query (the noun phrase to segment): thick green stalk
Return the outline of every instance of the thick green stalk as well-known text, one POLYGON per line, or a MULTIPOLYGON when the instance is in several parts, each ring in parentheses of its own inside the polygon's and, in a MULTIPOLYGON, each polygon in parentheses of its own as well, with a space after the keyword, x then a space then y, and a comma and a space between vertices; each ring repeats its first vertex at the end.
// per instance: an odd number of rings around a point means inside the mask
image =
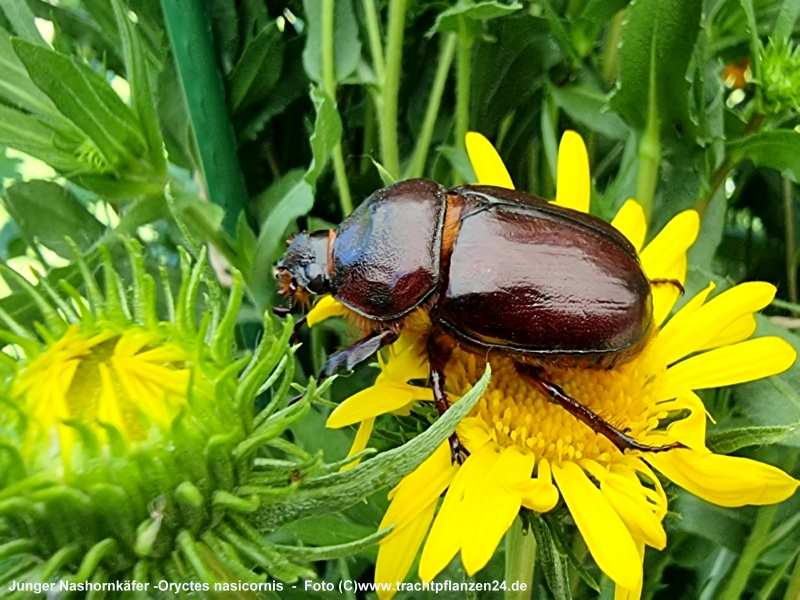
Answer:
POLYGON ((609 28, 604 45, 601 59, 602 71, 602 78, 608 87, 617 79, 619 48, 622 36, 622 28, 624 20, 625 11, 620 11, 614 17, 609 28))
POLYGON ((405 20, 407 5, 407 0, 391 0, 389 4, 388 33, 386 56, 386 68, 381 95, 380 135, 381 141, 381 157, 383 165, 392 176, 399 177, 400 171, 398 138, 397 133, 398 111, 398 102, 405 20))
POLYGON ((422 124, 411 160, 406 172, 406 177, 413 178, 422 176, 434 128, 439 111, 442 97, 455 50, 457 40, 455 34, 449 34, 441 41, 439 53, 437 59, 437 67, 422 124))
POLYGON ((455 128, 456 147, 464 148, 465 136, 469 127, 472 47, 473 42, 472 35, 462 17, 458 38, 457 67, 455 128))
POLYGON ((373 69, 378 82, 382 82, 385 68, 379 20, 374 0, 362 0, 362 5, 365 16, 365 24, 367 31, 373 69))
MULTIPOLYGON (((323 90, 336 103, 336 86, 334 36, 334 0, 323 0, 322 9, 322 60, 323 90)), ((333 147, 332 155, 333 167, 339 193, 341 210, 345 216, 352 212, 352 200, 344 162, 341 141, 333 147)))
MULTIPOLYGON (((653 209, 653 203, 658 180, 658 174, 661 156, 660 125, 658 114, 658 104, 656 96, 656 83, 654 79, 655 69, 651 67, 650 72, 650 87, 646 126, 639 143, 637 182, 636 197, 643 208, 648 221, 653 209)), ((650 61, 655 61, 654 51, 650 61)))
POLYGON ((179 75, 195 139, 202 173, 210 201, 221 206, 224 210, 223 226, 230 233, 234 232, 239 216, 246 206, 247 192, 238 159, 236 142, 227 107, 222 77, 219 71, 211 30, 211 25, 204 8, 205 4, 194 0, 161 0, 162 8, 172 51, 179 75))
POLYGON ((785 224, 786 269, 789 301, 793 303, 798 303, 797 261, 796 254, 797 254, 795 224, 795 210, 792 181, 784 175, 783 182, 784 216, 785 224))
POLYGON ((504 593, 505 600, 528 600, 532 598, 534 571, 537 551, 536 541, 533 532, 524 530, 521 518, 517 517, 506 535, 505 582, 510 589, 514 584, 525 589, 513 590, 509 589, 504 593))
POLYGON ((798 556, 795 563, 793 573, 791 574, 789 583, 786 592, 784 596, 784 600, 795 600, 800 597, 800 556, 798 556))
POLYGON ((751 573, 762 553, 779 507, 778 505, 759 507, 752 530, 747 540, 734 570, 721 595, 719 600, 739 600, 743 594, 751 573))

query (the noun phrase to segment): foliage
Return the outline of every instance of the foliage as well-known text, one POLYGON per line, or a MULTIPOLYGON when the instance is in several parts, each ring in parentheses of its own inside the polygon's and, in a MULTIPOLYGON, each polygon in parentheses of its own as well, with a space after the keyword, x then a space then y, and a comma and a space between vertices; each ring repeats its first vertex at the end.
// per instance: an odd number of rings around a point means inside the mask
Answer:
MULTIPOLYGON (((424 175, 449 186, 472 180, 462 138, 469 128, 492 138, 518 187, 549 198, 554 195, 557 143, 563 129, 577 129, 587 141, 593 170, 592 210, 607 219, 632 195, 644 204, 655 232, 680 210, 692 207, 702 213, 702 233, 691 253, 688 296, 712 276, 721 287, 749 278, 778 283, 780 298, 760 326, 800 347, 791 330, 798 326, 796 183, 800 173, 797 0, 574 0, 418 2, 411 0, 208 1, 104 0, 23 0, 0 3, 0 144, 6 148, 0 258, 23 271, 32 264, 45 274, 34 287, 44 298, 59 280, 87 294, 81 263, 93 273, 107 247, 116 253, 130 237, 140 241, 142 261, 150 269, 160 263, 175 281, 182 248, 198 259, 209 245, 210 264, 225 290, 241 275, 244 297, 236 316, 236 346, 243 353, 263 346, 265 312, 278 302, 271 267, 295 230, 331 225, 386 181, 424 175)), ((334 474, 346 446, 345 433, 319 431, 331 404, 344 398, 374 373, 369 367, 315 389, 309 376, 348 334, 335 323, 301 334, 302 347, 281 349, 296 372, 289 383, 307 386, 303 417, 269 432, 289 453, 284 480, 297 467, 313 479, 254 512, 259 544, 317 546, 346 544, 376 531, 388 486, 399 477, 399 453, 393 449, 344 474, 334 474)), ((727 512, 679 493, 677 513, 667 521, 671 543, 663 553, 648 555, 644 597, 786 597, 800 586, 798 498, 774 509, 727 512)), ((800 439, 800 366, 777 378, 706 395, 714 417, 709 444, 721 450, 765 458, 798 475, 800 439)), ((534 581, 542 597, 590 597, 609 588, 586 556, 564 510, 545 518, 531 517, 530 526, 549 562, 534 581)), ((456 422, 427 429, 432 414, 415 413, 378 421, 379 451, 416 443, 415 461, 456 422)), ((321 579, 370 578, 370 551, 358 546, 346 560, 332 553, 283 549, 321 579)), ((0 300, 0 311, 24 329, 43 319, 24 284, 4 276, 9 291, 0 300)), ((279 461, 274 451, 259 447, 258 459, 279 461)), ((494 562, 478 579, 492 579, 494 562)))

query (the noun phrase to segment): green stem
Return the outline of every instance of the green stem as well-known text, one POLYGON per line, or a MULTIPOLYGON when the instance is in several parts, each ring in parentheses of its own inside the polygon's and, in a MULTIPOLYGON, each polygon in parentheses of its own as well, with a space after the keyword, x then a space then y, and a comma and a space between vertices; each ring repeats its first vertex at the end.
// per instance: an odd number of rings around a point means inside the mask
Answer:
POLYGON ((247 193, 244 180, 238 160, 236 142, 227 107, 222 77, 219 71, 210 24, 203 3, 195 0, 162 0, 161 4, 172 51, 179 75, 194 135, 201 168, 209 200, 221 206, 224 210, 223 226, 233 235, 240 215, 247 203, 247 193))
POLYGON ((407 0, 391 0, 389 4, 388 35, 386 57, 386 68, 381 96, 380 136, 381 140, 381 154, 383 165, 393 177, 399 177, 400 170, 399 159, 399 150, 397 132, 399 87, 402 61, 403 41, 407 0))
POLYGON ((785 224, 786 267, 789 301, 796 304, 798 300, 798 287, 797 276, 796 253, 795 210, 792 185, 792 181, 787 177, 783 176, 783 183, 784 216, 785 224))
POLYGON ((602 78, 608 87, 617 79, 619 46, 621 41, 622 33, 622 28, 624 21, 624 11, 620 11, 614 17, 609 28, 602 53, 601 65, 602 78))
POLYGON ((406 173, 406 177, 411 178, 422 176, 434 128, 439 111, 442 97, 455 50, 457 40, 455 34, 450 34, 441 41, 439 53, 437 60, 437 67, 422 124, 411 160, 406 173))
MULTIPOLYGON (((336 86, 334 36, 334 0, 323 0, 322 9, 322 60, 323 90, 336 103, 336 86)), ((335 177, 339 193, 340 204, 343 215, 348 215, 352 210, 352 200, 344 162, 341 141, 333 147, 332 156, 335 177)))
POLYGON ((524 529, 521 518, 517 517, 506 535, 505 580, 508 588, 504 595, 506 600, 528 600, 532 597, 534 572, 537 548, 535 538, 532 532, 524 529), (511 590, 515 586, 526 589, 511 590))
POLYGON ((472 35, 462 17, 459 26, 457 61, 456 104, 455 127, 456 147, 464 148, 465 136, 469 127, 472 46, 473 42, 472 35))
POLYGON ((362 5, 365 16, 365 22, 374 72, 378 81, 382 82, 384 75, 384 60, 383 51, 381 43, 381 36, 379 20, 374 0, 362 0, 362 5))
POLYGON ((795 600, 800 597, 800 556, 797 557, 794 568, 792 575, 791 575, 788 587, 784 596, 784 600, 795 600))
POLYGON ((761 555, 771 528, 777 513, 778 505, 771 505, 758 508, 753 528, 747 540, 737 563, 719 600, 737 600, 741 598, 752 571, 761 555))
MULTIPOLYGON (((646 127, 640 140, 638 158, 637 189, 636 196, 643 208, 648 221, 652 212, 655 193, 658 180, 658 174, 661 156, 660 127, 654 77, 655 69, 651 67, 651 76, 646 127)), ((654 52, 650 61, 656 61, 654 52)))

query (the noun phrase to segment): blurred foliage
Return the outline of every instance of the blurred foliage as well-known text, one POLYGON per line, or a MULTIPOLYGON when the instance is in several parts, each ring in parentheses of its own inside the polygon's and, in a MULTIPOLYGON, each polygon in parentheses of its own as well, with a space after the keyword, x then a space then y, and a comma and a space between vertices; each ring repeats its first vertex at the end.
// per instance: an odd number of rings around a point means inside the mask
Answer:
MULTIPOLYGON (((636 196, 647 209, 653 233, 679 211, 693 206, 704 216, 700 239, 691 252, 688 296, 711 278, 723 287, 748 278, 776 282, 780 298, 761 326, 800 346, 791 330, 799 327, 797 179, 800 175, 800 65, 797 0, 555 0, 420 2, 409 0, 206 1, 190 3, 206 28, 169 14, 189 3, 151 0, 20 0, 0 4, 0 144, 8 149, 0 163, 7 220, 0 229, 0 257, 13 264, 35 264, 48 269, 48 278, 79 282, 64 235, 70 235, 91 265, 99 248, 129 234, 142 241, 148 265, 161 260, 175 267, 181 246, 195 254, 210 243, 212 266, 224 284, 229 265, 242 272, 247 296, 238 321, 243 346, 255 346, 263 311, 277 301, 271 267, 292 231, 340 222, 345 212, 387 181, 421 174, 448 185, 472 179, 462 142, 466 130, 479 130, 495 142, 518 188, 553 197, 557 141, 563 129, 577 129, 587 141, 593 170, 592 211, 607 219, 629 197, 636 196)), ((772 511, 724 511, 676 491, 678 509, 669 519, 670 548, 647 556, 645 598, 718 598, 734 569, 747 568, 747 597, 788 597, 800 584, 800 498, 772 511), (746 565, 741 552, 760 544, 746 565)), ((797 473, 800 448, 800 366, 778 378, 705 395, 716 423, 710 427, 710 445, 765 458, 797 473)), ((568 578, 558 597, 610 596, 608 583, 591 564, 562 510, 534 526, 540 543, 560 556, 560 574, 536 575, 541 598, 552 592, 556 576, 568 578)), ((286 530, 296 541, 335 544, 374 532, 385 502, 383 492, 339 514, 307 518, 286 530)), ((294 443, 331 460, 342 458, 348 436, 339 431, 320 434, 327 408, 318 406, 290 431, 294 443)), ((301 382, 347 334, 338 323, 304 335, 297 366, 301 382)), ((316 564, 321 579, 371 578, 371 559, 367 555, 316 564)), ((380 449, 397 446, 426 425, 413 417, 383 417, 378 428, 380 449)), ((12 283, 0 307, 25 325, 37 316, 27 296, 12 283)), ((334 384, 328 400, 339 401, 372 375, 369 366, 334 384)), ((492 579, 503 565, 501 555, 478 578, 492 579)))

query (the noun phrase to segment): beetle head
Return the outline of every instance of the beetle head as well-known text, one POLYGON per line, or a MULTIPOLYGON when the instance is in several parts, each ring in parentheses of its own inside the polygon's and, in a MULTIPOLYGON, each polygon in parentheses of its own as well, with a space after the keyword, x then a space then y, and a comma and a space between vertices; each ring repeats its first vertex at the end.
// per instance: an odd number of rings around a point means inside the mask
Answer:
POLYGON ((290 240, 288 248, 276 267, 274 273, 278 282, 279 294, 291 299, 293 304, 307 305, 310 294, 322 294, 330 291, 329 266, 329 247, 331 239, 331 232, 327 231, 310 233, 300 233, 290 240))

